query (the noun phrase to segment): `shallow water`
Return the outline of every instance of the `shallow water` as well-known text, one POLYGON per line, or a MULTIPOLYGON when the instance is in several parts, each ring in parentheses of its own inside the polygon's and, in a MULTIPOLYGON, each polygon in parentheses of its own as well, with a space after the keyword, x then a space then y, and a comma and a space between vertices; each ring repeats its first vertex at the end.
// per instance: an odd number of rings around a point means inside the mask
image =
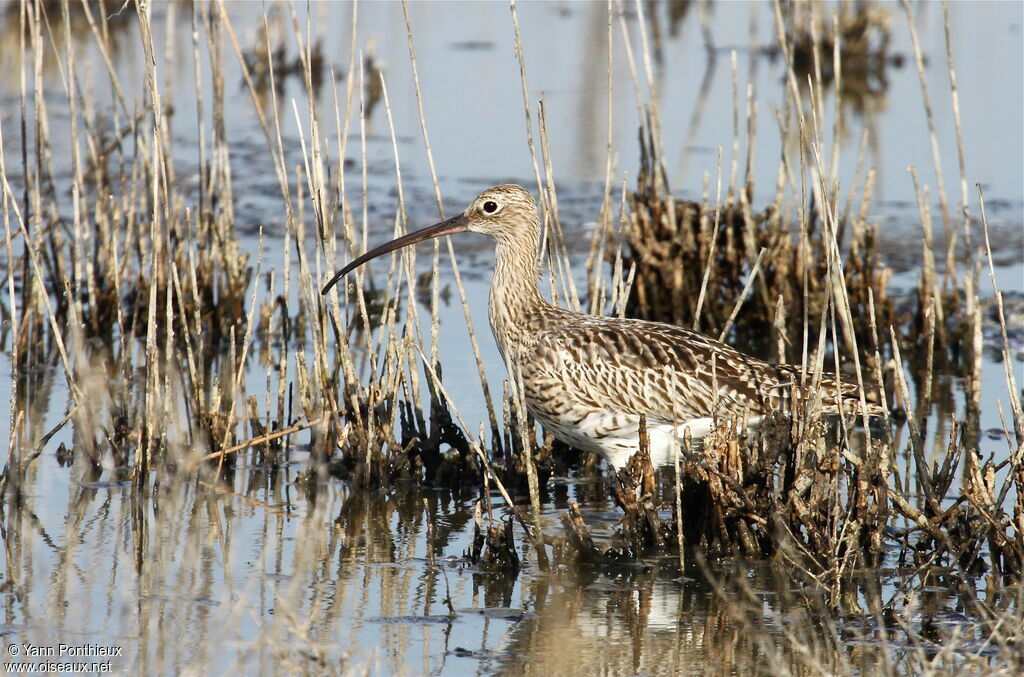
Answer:
MULTIPOLYGON (((90 645, 122 649, 111 661, 114 671, 154 673, 373 672, 387 674, 662 674, 770 671, 807 665, 782 648, 793 627, 812 628, 820 590, 796 589, 762 562, 690 563, 684 578, 658 558, 615 570, 538 572, 528 546, 520 546, 525 568, 515 577, 480 572, 462 558, 471 545, 475 494, 428 491, 404 483, 377 493, 362 491, 340 480, 299 481, 309 454, 302 434, 282 470, 270 474, 241 460, 226 490, 198 481, 158 487, 147 497, 132 491, 121 468, 88 477, 80 464, 62 468, 55 450, 74 445, 70 430, 62 429, 31 467, 24 504, 5 514, 0 633, 8 646, 90 645), (434 522, 434 539, 428 544, 426 515, 434 522)), ((487 3, 414 3, 409 7, 431 144, 448 213, 485 186, 501 181, 534 183, 507 6, 487 3)), ((752 55, 748 30, 754 20, 757 46, 773 45, 770 7, 716 2, 709 16, 718 56, 710 70, 703 115, 693 113, 707 61, 695 15, 684 18, 675 37, 663 23, 665 61, 655 74, 673 183, 679 196, 699 199, 706 174, 714 187, 719 145, 725 175, 733 158, 731 49, 735 49, 740 92, 753 83, 759 108, 753 203, 763 203, 773 194, 781 144, 773 113, 784 97, 781 63, 752 55)), ((1015 3, 952 3, 951 12, 969 186, 984 185, 1002 290, 1024 292, 1024 227, 1022 6, 1015 3)), ((562 223, 584 250, 602 193, 606 156, 606 10, 602 3, 525 3, 518 7, 532 102, 544 97, 562 223)), ((917 165, 923 183, 935 183, 917 76, 909 60, 888 70, 888 88, 855 121, 842 146, 839 177, 845 186, 853 174, 862 127, 871 126, 880 142, 868 155, 880 172, 872 219, 882 223, 897 288, 913 288, 920 251, 919 221, 907 165, 917 165)), ((437 217, 416 108, 400 4, 360 4, 357 45, 384 64, 411 222, 426 225, 437 217)), ((225 54, 237 220, 246 250, 257 252, 256 228, 263 226, 263 270, 280 269, 284 210, 264 141, 232 53, 225 54)), ((900 634, 879 632, 872 599, 889 599, 914 578, 893 561, 881 572, 866 572, 851 594, 865 612, 838 625, 845 671, 900 646, 900 634)), ((946 78, 941 14, 937 5, 921 5, 919 25, 935 111, 944 181, 953 202, 958 196, 958 167, 946 78)), ((455 300, 442 307, 441 361, 453 403, 471 427, 487 418, 461 309, 455 300)), ((178 11, 172 61, 159 64, 173 74, 174 145, 181 183, 194 182, 198 150, 191 76, 190 14, 178 11)), ((394 166, 385 110, 380 104, 369 118, 366 148, 369 231, 374 242, 389 236, 395 219, 394 166)), ((613 183, 631 185, 637 164, 637 110, 621 35, 614 24, 613 183)), ((603 501, 587 477, 552 478, 544 511, 545 532, 556 535, 568 499, 578 500, 596 537, 611 540, 619 513, 605 491, 603 501)), ((505 371, 485 327, 489 245, 458 241, 470 306, 490 384, 501 384, 505 371)), ((969 632, 973 625, 953 584, 941 578, 927 597, 905 611, 909 624, 933 617, 952 631, 969 632)), ((352 5, 313 5, 327 60, 339 66, 348 62, 352 5)), ((31 434, 39 438, 65 415, 70 399, 59 369, 45 375, 31 434)), ((302 163, 298 123, 308 136, 305 95, 293 78, 285 83, 284 140, 290 167, 302 163), (289 112, 294 96, 301 120, 289 112)), ((998 404, 1008 411, 1002 365, 986 351, 981 429, 1001 429, 998 404)), ((142 91, 141 47, 132 21, 113 56, 129 92, 142 91)), ((20 158, 18 82, 0 81, 5 155, 20 158)), ((262 4, 228 4, 242 47, 254 43, 262 4)), ((109 97, 98 55, 87 35, 75 42, 101 102, 109 97)), ((901 7, 887 4, 892 20, 892 52, 912 53, 901 7)), ((58 166, 68 161, 67 118, 55 113, 52 154, 58 166)), ((46 100, 53 111, 67 105, 57 70, 44 68, 46 100)), ((361 149, 358 134, 349 140, 346 181, 358 194, 361 149)), ((0 66, 17 70, 16 23, 5 32, 0 66)), ((0 353, 0 401, 10 402, 10 354, 0 353)), ((327 81, 317 105, 323 120, 334 121, 333 96, 327 81)), ((1006 458, 1006 439, 984 439, 981 453, 1006 458)), ((163 45, 166 7, 156 7, 157 41, 163 45)), ((250 391, 259 392, 268 375, 253 370, 250 391)), ((10 437, 10 419, 0 415, 0 438, 10 437)), ((635 21, 628 21, 635 49, 641 39, 635 21)), ((1024 384, 1019 352, 1013 367, 1024 384)), ((747 142, 740 134, 740 167, 747 142)), ((13 178, 22 169, 8 159, 13 178)))
MULTIPOLYGON (((285 470, 275 489, 252 487, 249 468, 237 469, 238 494, 199 484, 171 486, 148 498, 137 498, 128 486, 75 479, 61 494, 29 498, 38 511, 23 510, 7 521, 8 561, 18 563, 1 596, 7 619, 0 629, 8 642, 39 646, 88 645, 121 648, 115 670, 147 673, 308 672, 363 670, 387 674, 519 673, 527 669, 542 674, 664 674, 761 671, 787 655, 777 647, 804 622, 826 617, 823 590, 799 585, 762 562, 732 562, 690 567, 680 579, 673 561, 653 559, 609 571, 563 568, 546 575, 530 565, 516 577, 482 572, 462 558, 469 545, 473 497, 401 486, 385 492, 361 492, 332 480, 320 486, 314 501, 291 485, 296 474, 285 470), (423 498, 434 523, 433 562, 429 559, 423 498), (757 633, 750 630, 749 608, 758 610, 757 633)), ((863 573, 848 594, 862 606, 863 614, 838 620, 851 662, 904 641, 898 627, 885 639, 873 610, 914 577, 909 569, 863 573)), ((958 633, 975 633, 950 580, 939 576, 931 592, 903 612, 911 625, 928 617, 958 633)), ((618 516, 592 507, 585 515, 598 537, 618 516)), ((40 458, 39 473, 71 474, 40 458)), ((557 510, 545 512, 550 527, 557 510)))

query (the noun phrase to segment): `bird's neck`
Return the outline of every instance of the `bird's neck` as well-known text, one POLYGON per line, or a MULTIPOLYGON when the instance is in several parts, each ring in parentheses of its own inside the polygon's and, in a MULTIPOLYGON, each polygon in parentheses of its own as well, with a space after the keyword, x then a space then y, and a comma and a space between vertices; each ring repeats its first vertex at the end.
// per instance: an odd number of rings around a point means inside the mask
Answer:
POLYGON ((532 319, 549 305, 541 296, 538 286, 537 238, 535 231, 521 233, 517 237, 499 238, 497 242, 495 267, 490 289, 489 306, 489 319, 496 342, 505 360, 515 359, 518 349, 524 342, 532 319))

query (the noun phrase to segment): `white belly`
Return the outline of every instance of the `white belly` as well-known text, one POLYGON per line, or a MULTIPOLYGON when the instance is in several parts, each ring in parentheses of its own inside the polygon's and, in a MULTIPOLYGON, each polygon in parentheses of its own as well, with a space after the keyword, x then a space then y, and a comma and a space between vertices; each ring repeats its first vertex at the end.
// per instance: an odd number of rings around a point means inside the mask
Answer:
MULTIPOLYGON (((639 435, 640 419, 639 415, 592 411, 580 417, 569 412, 552 419, 535 410, 534 415, 539 419, 544 427, 560 440, 574 447, 599 454, 617 470, 625 466, 629 459, 639 448, 639 435)), ((652 466, 659 467, 674 464, 674 455, 680 453, 687 438, 693 443, 698 443, 714 429, 714 419, 709 417, 690 419, 679 424, 660 423, 648 424, 647 429, 652 466)), ((748 426, 754 426, 760 422, 761 416, 748 420, 748 426)))

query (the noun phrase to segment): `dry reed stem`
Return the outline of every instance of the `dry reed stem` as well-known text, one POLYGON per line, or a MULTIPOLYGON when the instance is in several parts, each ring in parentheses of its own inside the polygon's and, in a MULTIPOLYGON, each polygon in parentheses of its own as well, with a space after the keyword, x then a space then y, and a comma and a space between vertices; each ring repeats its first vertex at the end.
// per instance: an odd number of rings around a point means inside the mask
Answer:
POLYGON ((921 49, 915 24, 908 0, 902 0, 902 4, 906 17, 914 55, 914 61, 917 71, 929 134, 935 178, 947 239, 952 239, 953 235, 950 223, 937 132, 935 126, 933 111, 925 74, 924 58, 921 49))
POLYGON ((204 455, 201 459, 202 461, 219 460, 226 456, 249 448, 254 446, 276 440, 311 428, 324 422, 324 419, 315 419, 315 420, 293 425, 286 428, 262 435, 251 439, 245 442, 204 455))
POLYGON ((551 224, 550 204, 548 202, 537 158, 533 134, 533 127, 530 102, 522 40, 520 32, 515 0, 510 0, 509 4, 513 30, 513 42, 515 54, 519 68, 520 80, 520 85, 524 108, 524 116, 526 125, 527 145, 533 166, 535 179, 538 190, 538 201, 541 212, 541 240, 540 249, 541 257, 547 249, 548 230, 551 224))
MULTIPOLYGON (((946 70, 949 76, 951 108, 955 132, 959 172, 961 199, 961 211, 965 250, 970 251, 972 247, 972 240, 970 226, 970 219, 969 200, 962 128, 960 113, 959 98, 953 55, 952 35, 949 14, 949 2, 943 0, 943 21, 946 52, 946 70)), ((953 258, 954 252, 955 236, 948 245, 947 264, 947 274, 954 275, 953 280, 955 284, 955 267, 953 258)))
POLYGON ((999 289, 996 279, 985 208, 984 196, 981 184, 976 185, 979 196, 979 204, 983 229, 986 257, 988 264, 990 279, 995 297, 1002 342, 1002 361, 1013 414, 1014 427, 1018 448, 1024 447, 1024 410, 1022 406, 1013 366, 1007 335, 1007 327, 1002 293, 999 289))

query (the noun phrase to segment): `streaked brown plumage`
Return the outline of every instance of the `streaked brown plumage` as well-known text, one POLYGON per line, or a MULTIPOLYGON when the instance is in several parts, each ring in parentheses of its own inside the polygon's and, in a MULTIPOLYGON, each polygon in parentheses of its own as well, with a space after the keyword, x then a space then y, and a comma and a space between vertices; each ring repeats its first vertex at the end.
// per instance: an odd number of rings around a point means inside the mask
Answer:
MULTIPOLYGON (((725 344, 694 331, 661 323, 578 314, 551 305, 539 294, 537 256, 539 227, 536 205, 530 193, 518 185, 500 185, 482 192, 465 212, 446 221, 402 237, 364 254, 347 265, 323 288, 324 295, 345 274, 374 257, 429 238, 467 231, 484 233, 497 240, 496 260, 489 301, 489 317, 492 331, 510 374, 521 374, 525 405, 547 430, 569 445, 601 454, 616 468, 623 466, 638 446, 640 415, 646 415, 652 458, 656 466, 672 462, 672 451, 679 448, 687 431, 692 439, 702 438, 720 421, 755 423, 772 410, 786 410, 800 371, 798 367, 770 364, 739 352, 725 344)), ((855 385, 824 378, 818 387, 823 413, 860 412, 859 391, 855 385)), ((880 406, 868 404, 868 415, 881 415, 880 406)))

